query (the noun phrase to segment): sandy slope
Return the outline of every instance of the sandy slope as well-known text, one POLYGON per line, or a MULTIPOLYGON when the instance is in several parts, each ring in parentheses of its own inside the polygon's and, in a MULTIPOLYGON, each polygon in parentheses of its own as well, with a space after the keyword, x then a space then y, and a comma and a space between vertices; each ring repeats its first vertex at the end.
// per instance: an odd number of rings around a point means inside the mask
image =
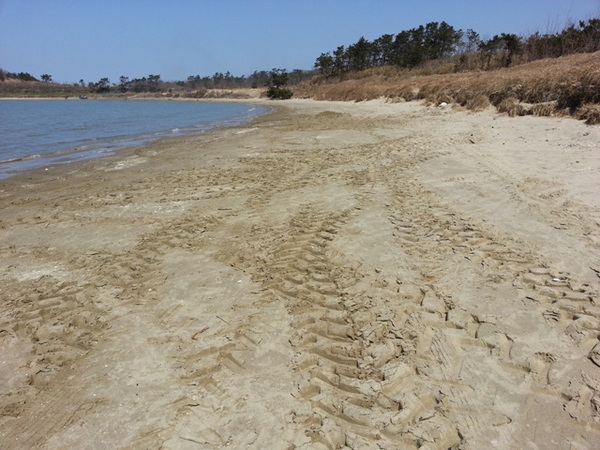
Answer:
POLYGON ((568 449, 596 448, 600 439, 600 279, 600 129, 570 119, 501 117, 492 113, 470 114, 413 104, 292 101, 282 103, 280 111, 245 126, 165 141, 109 159, 42 171, 0 182, 0 449, 49 448, 282 449, 343 448, 545 448, 568 449))

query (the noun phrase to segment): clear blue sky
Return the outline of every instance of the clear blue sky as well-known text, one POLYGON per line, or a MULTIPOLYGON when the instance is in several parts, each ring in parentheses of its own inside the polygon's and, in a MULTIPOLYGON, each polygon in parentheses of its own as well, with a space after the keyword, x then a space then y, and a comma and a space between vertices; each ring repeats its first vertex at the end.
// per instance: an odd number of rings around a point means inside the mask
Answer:
POLYGON ((159 74, 163 80, 184 80, 190 75, 210 76, 217 72, 229 71, 235 75, 249 75, 255 70, 269 70, 273 68, 310 69, 320 54, 357 41, 362 36, 371 41, 384 34, 393 34, 434 21, 445 21, 459 30, 473 29, 486 39, 503 32, 527 35, 536 32, 559 31, 570 21, 600 17, 600 0, 0 0, 0 68, 13 72, 28 72, 37 77, 47 72, 58 82, 96 81, 106 76, 115 84, 121 75, 133 78, 159 74))

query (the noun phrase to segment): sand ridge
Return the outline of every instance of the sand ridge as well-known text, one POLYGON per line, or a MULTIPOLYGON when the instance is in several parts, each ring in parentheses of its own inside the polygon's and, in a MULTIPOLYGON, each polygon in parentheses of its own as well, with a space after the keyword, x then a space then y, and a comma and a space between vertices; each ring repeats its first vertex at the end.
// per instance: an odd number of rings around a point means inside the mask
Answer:
POLYGON ((380 101, 354 103, 290 100, 250 124, 162 141, 114 157, 25 174, 0 182, 0 448, 289 448, 360 449, 383 448, 593 448, 600 440, 600 310, 598 293, 600 268, 600 206, 599 201, 600 129, 571 119, 502 117, 490 111, 474 114, 412 103, 391 104, 380 101))

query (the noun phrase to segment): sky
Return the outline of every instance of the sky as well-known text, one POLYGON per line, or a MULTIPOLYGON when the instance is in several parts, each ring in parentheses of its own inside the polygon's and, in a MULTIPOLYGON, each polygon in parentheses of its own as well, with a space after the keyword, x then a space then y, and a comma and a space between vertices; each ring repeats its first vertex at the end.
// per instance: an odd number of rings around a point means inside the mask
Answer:
POLYGON ((287 69, 312 69, 318 55, 356 42, 361 37, 373 40, 384 34, 394 34, 432 22, 446 22, 456 29, 473 29, 486 40, 501 32, 526 36, 536 32, 558 32, 570 23, 600 17, 600 0, 0 0, 0 68, 12 72, 27 72, 38 78, 43 74, 50 74, 55 82, 95 82, 104 77, 117 84, 120 76, 139 78, 153 74, 166 81, 186 80, 189 75, 211 76, 217 72, 229 72, 235 76, 250 75, 256 70, 287 69))

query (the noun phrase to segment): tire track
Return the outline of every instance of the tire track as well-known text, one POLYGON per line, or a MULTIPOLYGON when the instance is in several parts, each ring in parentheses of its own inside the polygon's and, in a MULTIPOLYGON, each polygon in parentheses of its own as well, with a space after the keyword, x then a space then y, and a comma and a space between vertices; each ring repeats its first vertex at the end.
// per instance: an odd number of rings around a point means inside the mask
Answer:
MULTIPOLYGON (((70 380, 85 380, 86 367, 73 365, 92 355, 99 343, 103 344, 110 324, 129 315, 136 315, 135 305, 154 305, 158 303, 156 292, 166 278, 160 275, 164 250, 179 246, 197 245, 203 227, 192 226, 187 216, 179 222, 170 222, 142 236, 136 246, 119 252, 100 250, 87 251, 69 259, 69 267, 54 266, 39 278, 15 279, 5 276, 0 298, 6 310, 15 312, 0 317, 0 345, 10 339, 10 348, 30 349, 26 367, 17 368, 21 379, 13 381, 9 392, 0 408, 3 431, 0 448, 31 448, 40 446, 51 436, 73 424, 104 404, 101 398, 88 399, 85 392, 78 396, 82 401, 78 403, 61 393, 80 390, 85 391, 83 386, 70 380), (32 396, 39 396, 44 401, 30 402, 32 396)), ((40 249, 38 261, 41 268, 56 256, 40 249)))
MULTIPOLYGON (((447 261, 456 261, 456 272, 495 286, 512 286, 513 295, 526 305, 526 309, 535 311, 546 319, 549 330, 557 324, 582 347, 585 355, 597 340, 599 310, 595 305, 598 294, 597 287, 571 280, 570 274, 557 272, 507 238, 494 237, 478 225, 464 220, 436 202, 413 182, 397 185, 398 172, 385 174, 395 198, 389 220, 395 227, 397 241, 419 267, 425 267, 421 282, 434 290, 425 294, 420 305, 422 309, 408 324, 415 329, 413 335, 419 335, 415 356, 418 374, 427 378, 427 384, 436 388, 443 398, 441 407, 460 411, 453 416, 461 418, 456 424, 463 445, 475 445, 482 436, 492 436, 509 445, 515 445, 511 423, 519 418, 519 411, 498 409, 495 400, 501 391, 505 397, 519 392, 532 398, 552 397, 567 407, 568 392, 555 392, 557 386, 548 385, 547 374, 556 359, 531 351, 519 354, 513 351, 513 339, 495 327, 496 318, 476 315, 465 316, 455 309, 461 299, 453 299, 448 285, 447 261), (469 381, 480 386, 482 377, 494 393, 493 401, 469 391, 469 381), (477 355, 482 366, 493 370, 493 379, 472 363, 477 355), (537 394, 526 386, 531 379, 540 381, 537 394), (505 386, 515 386, 512 391, 505 386)), ((600 436, 600 427, 592 425, 585 437, 591 443, 600 436)), ((588 402, 583 408, 588 419, 595 415, 593 402, 588 402)), ((590 422, 574 426, 590 427, 590 422)))
POLYGON ((0 296, 3 310, 12 312, 3 314, 0 318, 0 357, 5 363, 13 358, 25 361, 21 367, 14 367, 7 373, 3 373, 6 385, 1 388, 6 396, 0 407, 0 415, 7 424, 24 414, 31 406, 28 400, 34 395, 50 386, 57 376, 68 368, 72 361, 84 355, 95 345, 97 334, 107 327, 101 310, 86 302, 86 296, 89 286, 85 281, 77 281, 61 271, 48 271, 47 274, 29 279, 12 279, 5 277, 0 296))
MULTIPOLYGON (((350 261, 332 249, 331 244, 349 216, 357 212, 348 210, 338 213, 325 212, 314 204, 305 206, 290 222, 289 228, 279 232, 282 243, 273 245, 271 251, 262 261, 261 273, 268 274, 264 282, 296 318, 292 324, 296 331, 291 341, 296 354, 294 363, 298 377, 298 396, 310 403, 312 413, 297 417, 294 423, 305 429, 313 444, 331 448, 351 447, 414 448, 465 445, 476 445, 482 436, 494 436, 514 445, 510 432, 514 411, 504 411, 495 404, 496 395, 506 384, 523 383, 531 369, 528 361, 505 363, 504 357, 510 355, 511 339, 485 336, 478 331, 487 326, 486 318, 456 313, 451 296, 439 284, 446 270, 439 260, 446 254, 450 256, 462 255, 469 265, 490 278, 500 275, 496 283, 527 271, 529 256, 491 238, 476 227, 442 208, 410 203, 410 199, 426 198, 412 182, 397 188, 394 180, 411 178, 406 174, 398 173, 398 164, 392 165, 393 177, 387 175, 385 168, 367 164, 372 169, 358 172, 347 169, 349 184, 360 191, 361 201, 366 202, 373 196, 363 189, 377 177, 386 176, 393 201, 388 204, 399 247, 413 259, 412 263, 422 269, 416 290, 394 292, 383 287, 374 290, 366 285, 377 285, 373 279, 356 272, 361 263, 350 261), (485 373, 489 393, 479 399, 469 383, 483 375, 475 362, 483 357, 494 370, 496 381, 485 373), (372 292, 382 292, 393 299, 392 304, 372 292)), ((402 160, 408 167, 415 161, 402 160)))
MULTIPOLYGON (((274 275, 267 284, 274 294, 286 304, 296 318, 292 324, 296 331, 291 341, 296 354, 294 363, 298 377, 298 395, 311 404, 312 415, 296 419, 298 425, 305 428, 313 443, 329 448, 372 446, 376 444, 384 448, 393 448, 420 445, 423 433, 409 427, 420 419, 423 411, 437 404, 433 391, 426 401, 421 401, 423 385, 416 383, 415 393, 405 392, 407 378, 416 378, 416 370, 404 376, 398 367, 401 363, 405 330, 397 313, 382 308, 382 299, 377 299, 365 292, 353 293, 351 288, 358 282, 356 268, 329 247, 351 211, 345 211, 338 214, 321 212, 312 204, 292 219, 289 239, 273 251, 269 271, 274 275)), ((436 440, 450 445, 460 442, 457 431, 438 416, 436 440)))

